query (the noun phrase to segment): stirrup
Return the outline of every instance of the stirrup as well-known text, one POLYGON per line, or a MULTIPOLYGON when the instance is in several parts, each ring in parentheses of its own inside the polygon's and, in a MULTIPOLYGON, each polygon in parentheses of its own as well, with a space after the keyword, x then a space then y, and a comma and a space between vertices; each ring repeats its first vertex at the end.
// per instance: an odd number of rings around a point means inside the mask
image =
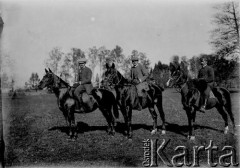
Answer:
POLYGON ((207 112, 206 111, 206 109, 204 107, 200 107, 199 111, 203 113, 207 112))

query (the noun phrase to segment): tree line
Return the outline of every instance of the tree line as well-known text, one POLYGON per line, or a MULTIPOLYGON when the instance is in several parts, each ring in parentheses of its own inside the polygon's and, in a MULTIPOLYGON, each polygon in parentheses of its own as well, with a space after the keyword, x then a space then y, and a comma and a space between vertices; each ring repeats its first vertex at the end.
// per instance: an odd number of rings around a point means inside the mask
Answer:
POLYGON ((142 63, 149 71, 150 69, 150 61, 147 57, 146 53, 141 52, 136 50, 133 50, 130 55, 127 56, 123 54, 123 49, 119 45, 115 45, 117 46, 111 50, 106 48, 107 47, 102 46, 98 48, 94 46, 94 47, 89 48, 86 52, 79 48, 71 48, 70 52, 65 53, 63 52, 62 51, 60 47, 55 47, 50 51, 49 56, 45 61, 45 65, 46 67, 51 69, 54 73, 60 75, 65 81, 70 82, 70 80, 76 79, 75 78, 76 73, 77 75, 77 61, 81 58, 87 58, 87 64, 93 72, 98 65, 100 66, 100 72, 98 72, 96 76, 97 76, 95 80, 99 80, 99 78, 102 78, 104 72, 106 67, 105 68, 106 60, 107 58, 111 58, 114 62, 117 69, 121 71, 125 77, 128 77, 131 66, 131 57, 134 56, 138 56, 141 64, 142 63))
MULTIPOLYGON (((221 83, 233 78, 239 77, 238 71, 239 69, 239 57, 240 53, 239 44, 239 5, 235 0, 231 2, 222 3, 215 6, 216 12, 212 19, 212 24, 215 26, 210 35, 210 42, 215 52, 212 54, 201 54, 197 56, 193 56, 189 59, 185 56, 177 56, 179 55, 172 56, 172 63, 179 63, 183 61, 189 65, 189 73, 192 78, 196 78, 200 67, 199 59, 203 57, 207 59, 209 65, 213 67, 215 71, 216 82, 221 83)), ((53 72, 62 74, 62 75, 67 82, 70 77, 76 74, 77 60, 82 57, 86 57, 88 60, 88 64, 93 72, 97 65, 100 65, 100 74, 97 74, 96 80, 99 81, 99 79, 105 70, 106 57, 111 57, 115 62, 116 68, 122 72, 125 77, 129 77, 129 73, 131 66, 131 56, 138 56, 142 64, 146 66, 155 82, 160 85, 164 86, 169 76, 169 66, 158 61, 153 68, 150 68, 150 61, 145 53, 136 50, 132 50, 131 54, 126 57, 123 53, 123 49, 117 45, 114 49, 110 50, 103 46, 99 48, 95 47, 89 48, 87 52, 83 52, 80 48, 72 48, 70 52, 65 54, 62 52, 60 48, 56 47, 50 52, 48 60, 46 60, 46 66, 52 68, 53 72), (61 57, 64 57, 61 66, 60 63, 61 57), (72 69, 73 73, 69 70, 72 69)))
MULTIPOLYGON (((197 77, 197 74, 200 67, 199 60, 202 57, 207 58, 209 65, 213 67, 215 71, 216 80, 218 83, 222 83, 232 78, 238 78, 239 82, 239 57, 240 53, 239 40, 239 22, 240 18, 239 11, 239 4, 236 0, 231 2, 221 3, 213 7, 217 10, 212 18, 212 23, 214 28, 210 33, 210 45, 212 45, 214 51, 213 54, 201 54, 197 56, 190 56, 190 60, 185 56, 177 56, 179 55, 172 56, 172 62, 178 63, 181 61, 185 61, 189 66, 189 72, 191 77, 197 77)), ((96 75, 96 79, 98 82, 102 79, 102 75, 105 70, 106 57, 110 57, 115 61, 116 67, 125 77, 129 77, 129 73, 131 65, 131 56, 138 56, 142 64, 146 66, 154 80, 160 85, 164 85, 169 76, 168 65, 164 64, 159 60, 152 69, 150 66, 150 61, 148 58, 147 54, 141 51, 134 50, 128 55, 124 55, 122 47, 116 44, 116 47, 112 49, 107 49, 106 47, 102 46, 98 48, 95 46, 88 49, 84 52, 81 48, 71 48, 69 52, 65 53, 62 51, 60 47, 55 47, 49 52, 49 56, 45 61, 45 66, 51 68, 53 72, 61 76, 65 81, 70 82, 71 79, 74 79, 77 71, 77 60, 82 57, 88 58, 88 66, 94 71, 98 65, 100 68, 100 72, 96 75)), ((14 85, 14 79, 4 71, 8 68, 4 68, 1 74, 2 87, 8 87, 14 85)), ((32 73, 29 80, 26 84, 37 85, 32 73)), ((7 67, 13 67, 9 62, 7 67)))

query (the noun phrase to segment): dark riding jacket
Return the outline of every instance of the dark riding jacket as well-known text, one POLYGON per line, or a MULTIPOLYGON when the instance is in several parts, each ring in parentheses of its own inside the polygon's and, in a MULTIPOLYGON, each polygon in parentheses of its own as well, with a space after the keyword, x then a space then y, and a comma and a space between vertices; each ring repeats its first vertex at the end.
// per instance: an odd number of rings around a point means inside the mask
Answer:
POLYGON ((209 84, 207 85, 211 85, 209 86, 212 87, 214 82, 214 72, 213 68, 207 65, 206 66, 201 68, 199 71, 198 75, 198 79, 203 79, 209 84))
POLYGON ((141 79, 141 82, 145 81, 148 76, 148 72, 146 68, 142 65, 139 63, 138 64, 136 67, 132 67, 130 72, 131 78, 131 80, 135 81, 133 80, 135 80, 139 82, 139 84, 141 79))
MULTIPOLYGON (((91 81, 92 76, 92 72, 91 69, 85 66, 83 69, 80 69, 79 67, 78 72, 76 82, 80 82, 81 80, 81 85, 79 86, 83 85, 84 86, 80 88, 85 88, 88 94, 91 93, 91 92, 93 88, 91 81)), ((81 89, 80 89, 81 91, 83 90, 81 89)))

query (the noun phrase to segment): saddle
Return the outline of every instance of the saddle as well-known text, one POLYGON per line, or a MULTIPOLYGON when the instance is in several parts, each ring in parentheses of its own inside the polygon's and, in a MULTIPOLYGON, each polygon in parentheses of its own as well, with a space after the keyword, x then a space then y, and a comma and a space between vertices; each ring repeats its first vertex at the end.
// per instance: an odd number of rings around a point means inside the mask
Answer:
POLYGON ((138 83, 140 84, 136 85, 138 96, 141 97, 145 96, 145 93, 150 90, 149 86, 147 82, 141 82, 143 83, 138 83))
POLYGON ((143 83, 139 83, 137 86, 136 84, 137 94, 139 98, 140 104, 138 105, 144 107, 146 106, 148 97, 149 97, 148 92, 150 89, 150 88, 147 82, 141 82, 143 83))
MULTIPOLYGON (((83 90, 82 94, 81 92, 81 98, 82 102, 80 104, 79 100, 77 100, 74 94, 74 92, 76 88, 77 87, 73 87, 69 89, 69 96, 75 99, 77 102, 78 103, 75 110, 77 111, 86 112, 91 111, 96 108, 96 107, 98 103, 97 101, 92 94, 88 94, 86 90, 83 90)), ((98 91, 96 91, 93 93, 97 95, 95 97, 99 98, 100 100, 102 97, 101 93, 98 91)))

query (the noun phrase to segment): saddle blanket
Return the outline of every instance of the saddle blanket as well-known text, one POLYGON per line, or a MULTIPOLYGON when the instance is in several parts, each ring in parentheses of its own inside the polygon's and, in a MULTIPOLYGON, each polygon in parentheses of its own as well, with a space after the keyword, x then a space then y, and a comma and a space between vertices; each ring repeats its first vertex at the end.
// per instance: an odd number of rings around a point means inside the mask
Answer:
POLYGON ((142 97, 144 92, 145 91, 149 91, 149 87, 147 82, 143 82, 141 83, 136 86, 137 88, 138 96, 142 97))
POLYGON ((213 93, 214 92, 210 91, 209 98, 216 98, 213 93))

